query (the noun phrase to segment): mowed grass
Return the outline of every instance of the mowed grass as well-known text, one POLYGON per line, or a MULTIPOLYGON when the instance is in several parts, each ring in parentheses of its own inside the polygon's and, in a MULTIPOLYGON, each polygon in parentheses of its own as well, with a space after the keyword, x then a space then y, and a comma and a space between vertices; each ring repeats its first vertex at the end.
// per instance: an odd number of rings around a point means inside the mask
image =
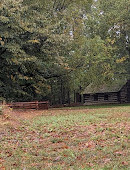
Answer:
POLYGON ((129 169, 129 125, 130 105, 120 106, 113 106, 112 107, 104 106, 92 107, 94 106, 88 107, 59 109, 51 109, 47 111, 43 111, 42 115, 37 116, 32 119, 18 118, 19 123, 20 122, 19 126, 12 126, 8 123, 0 132, 0 169, 15 170, 57 170, 97 170, 95 169, 104 170, 109 170, 129 169))

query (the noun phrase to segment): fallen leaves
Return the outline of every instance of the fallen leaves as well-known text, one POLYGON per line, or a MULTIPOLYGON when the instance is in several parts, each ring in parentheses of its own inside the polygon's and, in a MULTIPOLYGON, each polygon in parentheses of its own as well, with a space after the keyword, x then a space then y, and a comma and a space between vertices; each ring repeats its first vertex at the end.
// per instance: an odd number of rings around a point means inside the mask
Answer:
POLYGON ((124 152, 122 151, 117 151, 114 153, 118 156, 124 155, 124 152))
POLYGON ((124 165, 128 166, 130 164, 128 162, 124 161, 123 160, 122 165, 124 165))
POLYGON ((51 169, 54 165, 62 167, 61 169, 69 168, 68 169, 75 167, 74 166, 75 163, 77 167, 89 167, 93 169, 97 166, 99 169, 104 167, 108 165, 112 168, 115 163, 119 161, 119 166, 125 167, 128 166, 127 155, 128 136, 129 126, 123 113, 119 114, 117 109, 114 108, 114 113, 113 115, 113 109, 103 110, 106 114, 105 119, 100 112, 101 119, 98 119, 97 111, 98 112, 103 111, 101 109, 98 110, 94 109, 87 111, 84 108, 83 112, 74 110, 66 111, 62 110, 40 111, 14 111, 14 117, 17 116, 21 121, 18 127, 8 127, 5 131, 1 131, 0 136, 2 146, 0 149, 2 152, 2 156, 0 160, 0 169, 6 165, 6 169, 12 168, 13 169, 19 169, 22 167, 26 167, 25 170, 32 166, 36 168, 42 168, 47 167, 51 169), (43 118, 49 120, 42 124, 38 124, 34 121, 43 118), (58 123, 54 124, 55 119, 50 119, 55 116, 56 122, 58 117, 60 117, 61 125, 60 127, 58 123), (86 119, 87 123, 83 120, 78 121, 77 115, 81 114, 80 118, 86 119), (16 160, 13 162, 17 162, 18 157, 19 159, 17 165, 9 160, 16 160), (6 156, 5 162, 2 160, 6 156), (108 121, 106 117, 108 113, 108 121), (22 120, 30 120, 25 122, 22 120), (90 117, 92 113, 93 117, 90 117), (123 121, 119 121, 120 118, 123 121), (124 157, 127 159, 124 161, 124 157), (116 116, 118 119, 117 121, 116 116), (68 124, 66 123, 71 122, 68 124))
POLYGON ((96 145, 93 141, 89 141, 91 142, 87 142, 85 145, 87 148, 94 149, 96 145))

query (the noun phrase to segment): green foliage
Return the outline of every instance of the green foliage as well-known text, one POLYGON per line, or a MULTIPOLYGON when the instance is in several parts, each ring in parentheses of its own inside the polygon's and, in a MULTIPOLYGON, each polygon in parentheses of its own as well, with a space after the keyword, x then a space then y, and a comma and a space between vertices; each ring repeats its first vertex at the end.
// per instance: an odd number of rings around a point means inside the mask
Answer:
MULTIPOLYGON (((35 4, 25 5, 20 1, 14 1, 11 5, 11 1, 3 1, 1 4, 1 26, 0 30, 1 40, 1 45, 0 49, 1 55, 1 65, 0 63, 1 74, 0 74, 2 82, 1 81, 2 92, 2 96, 9 100, 36 100, 40 100, 44 97, 50 92, 50 88, 47 83, 46 79, 54 74, 55 76, 55 70, 59 68, 63 71, 63 66, 59 66, 58 58, 60 54, 59 50, 62 46, 60 44, 62 40, 62 34, 61 36, 55 33, 50 34, 49 32, 54 31, 58 25, 54 25, 54 27, 49 23, 50 21, 46 13, 48 11, 43 11, 41 12, 40 8, 33 8, 38 6, 35 4)), ((52 23, 53 18, 50 18, 52 23)), ((55 17, 53 22, 56 22, 55 17)))
POLYGON ((111 1, 101 0, 96 1, 88 0, 75 0, 71 1, 67 0, 48 0, 44 0, 30 0, 2 0, 0 3, 0 96, 10 101, 50 100, 54 103, 62 103, 69 102, 73 98, 73 92, 80 92, 87 85, 92 82, 97 86, 99 83, 110 82, 114 80, 112 79, 129 78, 130 72, 130 61, 129 56, 130 52, 129 41, 129 11, 127 7, 129 6, 129 0, 109 0, 111 1))
MULTIPOLYGON (((98 1, 96 1, 91 9, 91 12, 87 15, 86 24, 86 35, 87 33, 89 38, 94 38, 95 36, 99 36, 104 42, 106 46, 106 49, 104 53, 108 59, 105 63, 107 64, 107 62, 110 64, 109 70, 107 70, 111 73, 112 71, 112 76, 110 76, 110 78, 114 77, 118 78, 119 77, 125 77, 129 78, 129 70, 128 72, 129 65, 128 67, 130 51, 129 42, 129 19, 128 19, 130 16, 128 8, 127 8, 130 4, 130 2, 126 0, 127 1, 121 0, 115 0, 117 1, 112 0, 108 1, 104 0, 98 1), (110 61, 109 61, 109 57, 111 57, 110 61)), ((109 73, 108 76, 109 78, 109 73)))

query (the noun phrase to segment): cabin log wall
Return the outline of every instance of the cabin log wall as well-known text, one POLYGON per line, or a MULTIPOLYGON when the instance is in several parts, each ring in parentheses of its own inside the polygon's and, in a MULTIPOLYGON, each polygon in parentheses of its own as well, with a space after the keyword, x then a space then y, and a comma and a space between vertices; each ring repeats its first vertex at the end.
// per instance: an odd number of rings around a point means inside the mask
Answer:
POLYGON ((124 85, 120 91, 120 102, 123 103, 129 103, 130 101, 130 81, 129 81, 125 84, 127 85, 124 85))
POLYGON ((83 95, 84 105, 99 104, 107 104, 114 103, 112 104, 121 103, 130 103, 130 80, 127 81, 127 82, 119 91, 115 92, 98 93, 84 94, 83 95), (107 96, 105 99, 105 95, 107 96), (97 97, 94 97, 95 96, 97 97))
POLYGON ((88 95, 84 94, 84 101, 85 105, 94 104, 104 104, 115 103, 119 103, 120 101, 119 100, 119 96, 117 92, 113 93, 99 93, 101 94, 97 93, 96 95, 98 95, 98 99, 96 102, 94 99, 94 94, 92 94, 88 95), (107 95, 108 95, 108 100, 104 100, 104 96, 107 95))

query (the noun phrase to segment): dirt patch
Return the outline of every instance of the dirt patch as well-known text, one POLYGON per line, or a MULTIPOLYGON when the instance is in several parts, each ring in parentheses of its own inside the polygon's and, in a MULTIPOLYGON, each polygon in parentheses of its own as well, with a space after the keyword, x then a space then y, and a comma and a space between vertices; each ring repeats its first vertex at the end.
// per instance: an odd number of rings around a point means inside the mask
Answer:
POLYGON ((93 111, 93 109, 76 109, 78 110, 72 109, 56 109, 42 110, 28 109, 30 110, 15 109, 16 110, 11 110, 13 111, 9 114, 12 116, 16 118, 29 119, 31 119, 37 116, 43 116, 41 115, 47 116, 58 115, 62 114, 64 115, 77 112, 81 112, 82 111, 84 113, 89 113, 93 111))
POLYGON ((35 116, 39 116, 43 114, 41 113, 45 112, 41 110, 39 111, 40 110, 35 110, 29 109, 31 110, 12 110, 12 111, 11 115, 17 117, 18 118, 27 119, 31 119, 35 117, 35 116))

